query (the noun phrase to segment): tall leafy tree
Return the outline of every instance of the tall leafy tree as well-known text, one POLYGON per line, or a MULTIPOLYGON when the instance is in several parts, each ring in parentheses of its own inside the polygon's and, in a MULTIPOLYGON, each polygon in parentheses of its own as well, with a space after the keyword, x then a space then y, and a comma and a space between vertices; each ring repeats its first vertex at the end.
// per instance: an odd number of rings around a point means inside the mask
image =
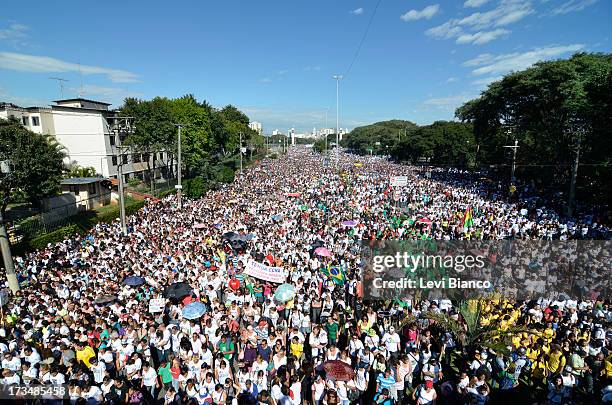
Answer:
POLYGON ((3 175, 0 179, 0 208, 4 214, 8 204, 15 195, 20 194, 24 196, 35 206, 39 205, 42 198, 58 194, 58 186, 61 180, 64 169, 63 160, 66 156, 63 147, 51 137, 34 133, 23 127, 17 120, 0 120, 0 160, 8 159, 12 163, 12 172, 9 176, 3 175))
POLYGON ((134 131, 128 135, 125 141, 125 145, 130 146, 130 150, 156 157, 152 159, 145 159, 148 167, 150 184, 152 189, 154 188, 154 173, 156 169, 162 162, 158 161, 159 152, 171 150, 173 149, 172 145, 176 144, 176 130, 173 123, 172 108, 171 102, 168 98, 157 97, 149 101, 144 101, 132 98, 127 98, 121 110, 121 115, 126 116, 133 117, 134 121, 134 131))
POLYGON ((575 160, 579 153, 580 161, 587 164, 578 172, 584 196, 600 194, 607 189, 607 179, 610 173, 612 122, 612 55, 579 53, 566 60, 541 62, 528 69, 507 75, 501 80, 493 83, 476 99, 468 102, 456 111, 456 115, 462 120, 473 124, 477 143, 480 147, 479 161, 490 164, 504 163, 503 145, 517 139, 522 146, 516 160, 519 165, 527 165, 520 173, 521 178, 557 188, 570 189, 565 187, 570 181, 575 160))

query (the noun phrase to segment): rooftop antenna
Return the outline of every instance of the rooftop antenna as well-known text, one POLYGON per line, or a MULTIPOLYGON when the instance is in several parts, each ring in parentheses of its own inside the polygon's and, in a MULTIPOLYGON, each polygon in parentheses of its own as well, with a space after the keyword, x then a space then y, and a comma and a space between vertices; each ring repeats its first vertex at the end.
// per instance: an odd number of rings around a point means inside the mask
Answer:
POLYGON ((64 97, 64 82, 68 82, 69 80, 57 77, 49 77, 49 79, 54 80, 55 80, 59 83, 60 89, 61 99, 65 98, 64 97))

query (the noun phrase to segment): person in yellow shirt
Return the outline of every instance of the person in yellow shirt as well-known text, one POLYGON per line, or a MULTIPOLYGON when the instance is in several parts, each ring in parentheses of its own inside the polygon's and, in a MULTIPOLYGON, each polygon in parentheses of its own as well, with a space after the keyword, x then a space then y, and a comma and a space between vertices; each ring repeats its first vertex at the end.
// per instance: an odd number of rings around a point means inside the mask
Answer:
POLYGON ((556 374, 561 372, 565 366, 566 363, 566 359, 560 347, 556 345, 553 345, 547 357, 546 363, 546 367, 550 375, 551 374, 556 374))
POLYGON ((357 327, 361 335, 362 334, 368 334, 370 330, 372 327, 372 325, 367 316, 364 315, 360 321, 358 322, 357 327))
POLYGON ((91 366, 90 360, 95 357, 95 353, 93 349, 88 345, 81 343, 77 343, 76 348, 76 361, 82 363, 89 369, 91 366))
POLYGON ((301 357, 303 353, 304 349, 304 345, 300 342, 298 337, 294 336, 291 342, 290 347, 291 352, 295 358, 299 360, 301 357))
POLYGON ((609 354, 605 360, 605 365, 604 376, 608 378, 612 378, 612 353, 610 354, 609 354))
POLYGON ((552 342, 553 338, 556 336, 556 332, 554 330, 552 326, 552 323, 548 323, 544 331, 543 336, 545 340, 549 343, 552 342))

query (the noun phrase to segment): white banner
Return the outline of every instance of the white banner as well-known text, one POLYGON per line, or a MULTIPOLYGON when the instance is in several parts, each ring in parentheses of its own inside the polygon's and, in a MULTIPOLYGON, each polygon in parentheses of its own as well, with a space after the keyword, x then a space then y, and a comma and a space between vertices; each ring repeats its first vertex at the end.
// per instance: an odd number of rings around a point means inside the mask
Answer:
POLYGON ((403 187, 407 185, 408 183, 408 177, 406 176, 392 176, 390 180, 390 182, 391 186, 396 187, 403 187))
POLYGON ((275 283, 284 283, 286 279, 286 275, 284 269, 280 267, 273 267, 264 265, 253 260, 250 260, 247 265, 244 273, 253 277, 275 283))
POLYGON ((166 302, 165 298, 156 298, 154 299, 150 299, 149 302, 149 312, 152 313, 163 312, 164 307, 166 302))

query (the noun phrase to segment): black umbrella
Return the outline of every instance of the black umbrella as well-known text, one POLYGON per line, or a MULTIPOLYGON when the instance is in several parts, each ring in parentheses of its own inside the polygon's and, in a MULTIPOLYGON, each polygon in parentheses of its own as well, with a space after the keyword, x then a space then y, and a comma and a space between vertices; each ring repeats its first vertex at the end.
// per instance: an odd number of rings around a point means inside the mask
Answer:
POLYGON ((234 239, 234 240, 229 241, 230 245, 234 251, 245 250, 246 246, 246 242, 238 239, 234 239))
POLYGON ((170 285, 164 290, 163 295, 165 298, 172 299, 180 300, 184 297, 191 295, 192 290, 189 284, 182 282, 178 282, 170 285))
POLYGON ((222 235, 222 238, 231 241, 239 238, 240 236, 238 233, 234 232, 227 232, 222 235))

